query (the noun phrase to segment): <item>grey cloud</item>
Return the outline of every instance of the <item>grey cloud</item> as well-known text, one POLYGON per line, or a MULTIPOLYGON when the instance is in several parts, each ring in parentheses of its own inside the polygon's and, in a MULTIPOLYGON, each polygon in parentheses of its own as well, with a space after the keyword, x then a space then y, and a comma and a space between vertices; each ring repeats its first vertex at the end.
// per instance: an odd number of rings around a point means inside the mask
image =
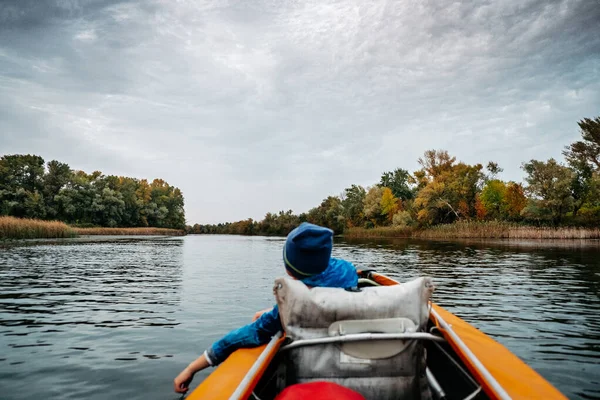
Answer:
POLYGON ((415 170, 417 158, 428 148, 444 148, 468 163, 497 161, 505 168, 504 179, 521 180, 520 162, 558 156, 563 146, 577 138, 576 120, 597 115, 600 108, 600 7, 596 1, 413 2, 385 1, 269 1, 229 2, 221 0, 157 1, 4 1, 0 7, 0 147, 8 152, 33 152, 91 170, 150 178, 160 176, 184 190, 188 222, 212 222, 262 216, 265 212, 291 208, 300 213, 353 183, 367 185, 377 181, 381 172, 399 167, 415 170))

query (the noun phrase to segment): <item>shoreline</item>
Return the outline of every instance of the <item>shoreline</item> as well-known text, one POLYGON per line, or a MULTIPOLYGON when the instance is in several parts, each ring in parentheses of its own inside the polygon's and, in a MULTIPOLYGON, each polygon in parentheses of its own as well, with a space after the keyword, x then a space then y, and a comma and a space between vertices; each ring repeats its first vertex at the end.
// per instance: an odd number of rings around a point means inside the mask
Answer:
MULTIPOLYGON (((335 236, 347 239, 393 239, 397 238, 428 239, 487 239, 520 240, 600 240, 600 228, 568 227, 545 227, 521 225, 513 223, 494 221, 481 222, 475 221, 465 221, 425 228, 388 226, 372 228, 348 228, 340 235, 335 236)), ((188 234, 182 229, 147 227, 112 228, 108 227, 74 227, 59 221, 48 221, 10 217, 0 217, 0 240, 23 239, 49 239, 72 238, 82 236, 184 236, 188 234)))

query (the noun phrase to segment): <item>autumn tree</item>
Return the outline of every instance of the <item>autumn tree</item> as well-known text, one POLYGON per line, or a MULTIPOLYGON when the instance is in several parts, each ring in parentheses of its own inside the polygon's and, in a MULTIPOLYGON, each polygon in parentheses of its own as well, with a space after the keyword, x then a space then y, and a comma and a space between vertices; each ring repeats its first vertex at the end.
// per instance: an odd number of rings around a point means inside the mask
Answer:
POLYGON ((449 201, 449 191, 444 181, 436 180, 431 182, 419 191, 414 203, 417 210, 417 221, 423 225, 432 225, 438 223, 451 222, 459 218, 459 214, 449 201))
POLYGON ((381 203, 381 199, 383 194, 382 188, 376 185, 369 189, 364 199, 363 204, 363 211, 365 218, 367 218, 373 226, 378 226, 382 224, 385 219, 382 215, 381 203))
POLYGON ((453 165, 455 164, 456 158, 450 156, 446 150, 429 150, 424 152, 424 156, 418 159, 418 161, 426 175, 431 179, 435 178, 452 169, 453 165))
POLYGON ((394 213, 392 220, 392 224, 396 227, 404 228, 412 226, 414 224, 414 220, 410 212, 406 210, 399 210, 395 215, 394 213))
POLYGON ((478 194, 476 197, 475 206, 476 218, 479 220, 485 220, 487 216, 487 212, 486 208, 482 202, 480 197, 478 194))
POLYGON ((520 219, 522 210, 524 209, 527 204, 527 199, 525 195, 524 190, 522 185, 514 182, 509 182, 506 188, 505 197, 505 210, 508 218, 514 220, 520 219))
POLYGON ((389 223, 391 223, 394 215, 399 209, 399 201, 394 195, 389 187, 382 188, 382 193, 380 201, 381 215, 385 217, 389 223))
POLYGON ((451 201, 455 203, 460 214, 460 218, 470 218, 475 217, 475 204, 476 196, 482 187, 485 177, 482 171, 483 169, 482 164, 469 165, 461 162, 456 165, 440 177, 446 181, 451 194, 451 201))
POLYGON ((424 157, 419 159, 419 163, 423 168, 419 171, 415 172, 415 176, 421 178, 420 189, 415 199, 414 205, 417 212, 417 220, 422 224, 426 225, 452 222, 458 219, 471 218, 476 216, 475 204, 477 194, 481 188, 484 177, 481 164, 471 165, 461 163, 455 164, 455 158, 450 156, 446 151, 437 151, 432 150, 425 152, 424 157))

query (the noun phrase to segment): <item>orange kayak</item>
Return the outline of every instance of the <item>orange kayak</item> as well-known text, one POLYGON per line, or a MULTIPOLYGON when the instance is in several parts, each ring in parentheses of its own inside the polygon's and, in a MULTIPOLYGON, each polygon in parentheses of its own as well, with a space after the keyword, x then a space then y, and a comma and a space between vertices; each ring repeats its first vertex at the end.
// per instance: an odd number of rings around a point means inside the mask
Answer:
MULTIPOLYGON (((428 342, 426 346, 427 362, 427 376, 434 398, 443 399, 567 399, 556 388, 501 344, 453 314, 432 303, 427 330, 439 336, 439 340, 428 342)), ((254 348, 237 350, 208 376, 187 398, 191 400, 208 399, 273 399, 277 394, 274 384, 274 372, 284 356, 280 350, 285 341, 285 335, 276 335, 268 344, 254 348)), ((359 271, 359 286, 384 286, 397 285, 398 282, 384 275, 369 271, 359 271)))

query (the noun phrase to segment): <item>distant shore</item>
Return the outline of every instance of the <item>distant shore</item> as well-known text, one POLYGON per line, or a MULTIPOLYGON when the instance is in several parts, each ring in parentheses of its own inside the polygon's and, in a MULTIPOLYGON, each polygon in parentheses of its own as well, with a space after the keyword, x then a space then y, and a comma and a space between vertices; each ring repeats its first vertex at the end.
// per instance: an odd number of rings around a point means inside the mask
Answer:
MULTIPOLYGON (((349 239, 388 238, 454 239, 552 239, 557 240, 565 239, 596 240, 600 239, 600 228, 554 227, 545 227, 527 226, 503 222, 489 221, 487 222, 458 222, 450 224, 439 225, 427 228, 397 227, 392 226, 372 228, 347 228, 342 236, 349 239)), ((161 236, 183 236, 187 234, 184 230, 148 227, 122 228, 100 227, 74 227, 59 221, 48 221, 10 217, 0 217, 0 239, 68 238, 91 235, 148 236, 152 235, 161 236)))
POLYGON ((116 228, 100 227, 82 228, 69 226, 68 224, 58 221, 48 221, 32 219, 24 219, 4 216, 0 218, 0 239, 26 239, 49 238, 69 238, 87 235, 145 235, 176 236, 184 236, 186 231, 174 229, 148 227, 126 228, 116 228))
POLYGON ((600 239, 600 229, 596 228, 552 227, 525 226, 503 222, 457 222, 452 224, 440 225, 428 228, 407 228, 383 227, 367 229, 361 228, 348 228, 342 236, 349 238, 402 238, 445 239, 480 238, 486 239, 600 239))

